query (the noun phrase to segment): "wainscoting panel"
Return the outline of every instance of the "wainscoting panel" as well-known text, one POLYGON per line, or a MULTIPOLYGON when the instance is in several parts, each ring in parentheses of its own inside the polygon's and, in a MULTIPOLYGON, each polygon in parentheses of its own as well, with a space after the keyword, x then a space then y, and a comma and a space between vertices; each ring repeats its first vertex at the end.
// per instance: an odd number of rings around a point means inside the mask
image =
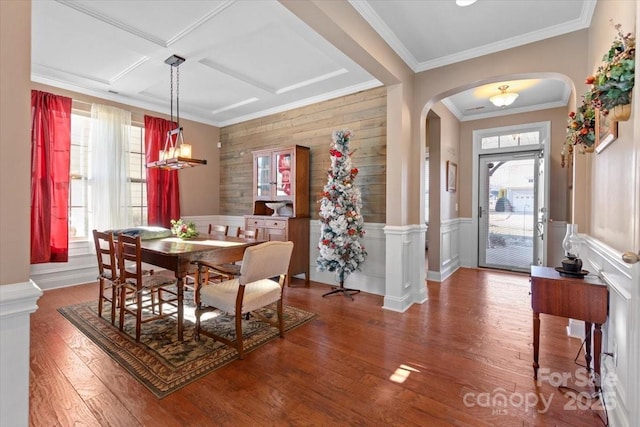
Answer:
POLYGON ((385 287, 383 308, 394 311, 404 312, 414 303, 422 303, 427 300, 427 296, 424 269, 424 251, 426 226, 422 224, 403 226, 385 226, 384 231, 386 236, 385 243, 386 256, 385 263, 385 287))
POLYGON ((609 317, 607 322, 603 327, 604 338, 603 343, 602 371, 603 379, 603 391, 607 404, 610 426, 632 426, 631 419, 632 402, 637 401, 638 397, 630 395, 634 392, 634 381, 638 380, 637 375, 632 366, 638 364, 638 353, 633 347, 634 334, 639 333, 633 329, 633 310, 637 310, 639 306, 633 287, 637 281, 638 267, 623 263, 621 259, 621 253, 612 249, 598 240, 588 236, 581 235, 585 242, 582 256, 585 269, 597 273, 607 284, 609 288, 609 317))
MULTIPOLYGON (((365 235, 362 242, 367 252, 367 256, 365 262, 361 265, 361 270, 349 275, 345 282, 345 286, 351 288, 378 295, 385 295, 385 245, 384 224, 372 223, 364 223, 365 235)), ((310 272, 311 280, 332 285, 338 284, 335 274, 328 272, 322 272, 317 270, 317 259, 319 254, 318 245, 320 237, 321 223, 317 220, 310 220, 310 272)))
POLYGON ((443 281, 456 271, 460 266, 460 218, 443 221, 440 228, 440 241, 441 245, 440 256, 440 271, 434 271, 430 270, 427 275, 428 280, 443 281))
POLYGON ((477 247, 477 233, 474 228, 472 218, 458 218, 459 236, 463 236, 460 242, 459 261, 461 267, 472 268, 476 268, 478 264, 477 247))
POLYGON ((98 274, 97 263, 93 241, 83 241, 79 242, 70 242, 69 249, 69 259, 67 263, 55 263, 37 264, 31 265, 31 280, 36 283, 39 288, 43 290, 53 289, 87 283, 96 281, 98 274))

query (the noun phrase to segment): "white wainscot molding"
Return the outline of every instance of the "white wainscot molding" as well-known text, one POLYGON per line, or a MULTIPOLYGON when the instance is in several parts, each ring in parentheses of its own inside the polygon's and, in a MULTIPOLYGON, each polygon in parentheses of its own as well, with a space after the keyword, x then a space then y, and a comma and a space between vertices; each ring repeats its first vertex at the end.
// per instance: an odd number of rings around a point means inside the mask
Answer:
POLYGON ((71 286, 97 281, 98 272, 97 261, 93 241, 70 242, 69 249, 69 258, 67 263, 56 263, 32 264, 30 272, 31 278, 42 290, 46 290, 71 286))
MULTIPOLYGON (((361 271, 357 271, 351 274, 346 278, 344 286, 349 288, 361 290, 361 291, 378 295, 385 295, 385 255, 384 246, 385 239, 384 230, 384 224, 374 223, 364 223, 364 227, 365 235, 361 241, 367 253, 365 261, 361 266, 361 271)), ((319 255, 318 245, 321 233, 321 223, 317 220, 310 220, 310 279, 317 282, 324 283, 334 286, 339 284, 335 274, 330 272, 322 271, 317 271, 317 259, 319 255)))
POLYGON ((478 262, 477 234, 474 228, 472 218, 458 218, 458 235, 460 236, 459 247, 459 263, 461 267, 470 268, 477 268, 478 262))
POLYGON ((632 402, 639 402, 636 385, 640 379, 638 369, 640 349, 638 343, 639 332, 637 322, 638 311, 640 307, 638 299, 639 291, 634 288, 634 283, 638 283, 639 266, 626 264, 621 259, 622 254, 593 237, 581 235, 585 243, 582 252, 584 268, 599 275, 606 283, 609 289, 609 317, 603 328, 604 335, 602 352, 613 355, 602 354, 603 391, 607 405, 610 426, 634 426, 632 411, 637 410, 632 402))
MULTIPOLYGON (((442 222, 440 228, 440 261, 439 270, 433 270, 431 265, 427 274, 427 279, 439 282, 443 281, 454 273, 461 265, 461 260, 460 249, 461 245, 460 238, 461 234, 460 230, 461 222, 459 218, 454 218, 442 222)), ((467 237, 474 235, 469 232, 471 234, 465 234, 465 246, 471 244, 474 240, 467 237)), ((467 221, 464 221, 465 226, 467 226, 467 221)), ((465 256, 470 259, 470 255, 465 256)))
POLYGON ((225 225, 229 226, 228 234, 234 236, 235 236, 238 228, 244 228, 244 216, 215 215, 208 215, 206 216, 184 216, 181 218, 185 221, 191 221, 195 223, 197 231, 200 233, 207 233, 209 224, 216 225, 225 225))
POLYGON ((30 314, 37 310, 37 301, 42 294, 42 290, 32 281, 22 283, 10 284, 0 286, 0 426, 27 426, 29 418, 29 374, 30 352, 30 314))
POLYGON ((384 242, 380 242, 380 246, 386 248, 386 260, 382 260, 385 270, 385 287, 383 308, 394 311, 405 312, 413 303, 422 303, 428 300, 425 278, 425 236, 427 228, 423 223, 417 225, 395 226, 385 226, 384 231, 386 238, 384 242))

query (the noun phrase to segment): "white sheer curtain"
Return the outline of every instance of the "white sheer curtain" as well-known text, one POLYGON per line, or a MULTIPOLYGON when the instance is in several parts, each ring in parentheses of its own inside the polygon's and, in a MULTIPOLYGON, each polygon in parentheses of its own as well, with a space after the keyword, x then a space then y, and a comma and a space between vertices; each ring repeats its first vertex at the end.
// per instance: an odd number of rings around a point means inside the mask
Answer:
POLYGON ((114 107, 92 103, 92 116, 90 136, 91 158, 91 192, 93 228, 100 230, 124 228, 131 226, 132 222, 132 216, 130 206, 129 183, 129 139, 131 123, 131 112, 114 107))

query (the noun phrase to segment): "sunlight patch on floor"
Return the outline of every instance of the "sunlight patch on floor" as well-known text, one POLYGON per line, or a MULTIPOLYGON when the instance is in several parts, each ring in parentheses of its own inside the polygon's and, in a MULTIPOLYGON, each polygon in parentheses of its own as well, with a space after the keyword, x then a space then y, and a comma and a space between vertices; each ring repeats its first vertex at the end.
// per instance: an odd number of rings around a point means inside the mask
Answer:
POLYGON ((413 372, 420 372, 420 371, 407 365, 401 364, 390 377, 390 380, 397 383, 404 383, 409 376, 413 372))

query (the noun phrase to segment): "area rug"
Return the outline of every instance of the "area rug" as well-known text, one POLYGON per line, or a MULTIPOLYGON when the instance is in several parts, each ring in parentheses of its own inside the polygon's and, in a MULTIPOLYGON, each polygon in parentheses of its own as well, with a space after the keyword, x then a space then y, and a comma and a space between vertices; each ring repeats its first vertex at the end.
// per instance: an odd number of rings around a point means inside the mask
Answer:
MULTIPOLYGON (((143 324, 140 343, 135 342, 135 319, 131 316, 127 316, 123 333, 110 323, 110 306, 106 302, 101 319, 97 313, 97 301, 88 302, 60 308, 59 312, 153 393, 157 398, 162 398, 217 369, 239 358, 237 351, 230 347, 205 336, 196 342, 193 335, 195 317, 193 302, 186 291, 185 304, 184 339, 182 343, 177 340, 176 320, 173 316, 143 324)), ((245 354, 280 336, 278 330, 254 316, 247 320, 243 320, 243 333, 245 354)), ((214 328, 219 334, 223 329, 230 338, 235 338, 234 317, 217 311, 203 322, 203 328, 214 328)), ((284 310, 285 331, 290 331, 316 318, 316 314, 285 305, 284 310)), ((275 305, 263 308, 260 313, 269 318, 275 315, 275 305)))

